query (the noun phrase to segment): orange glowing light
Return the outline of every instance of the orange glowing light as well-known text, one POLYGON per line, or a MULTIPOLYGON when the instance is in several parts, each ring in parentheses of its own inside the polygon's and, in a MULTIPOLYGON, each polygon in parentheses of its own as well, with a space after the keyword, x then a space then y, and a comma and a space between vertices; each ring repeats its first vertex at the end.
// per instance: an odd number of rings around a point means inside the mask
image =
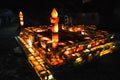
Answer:
POLYGON ((19 16, 22 20, 23 17, 23 15, 22 11, 20 11, 19 16))
POLYGON ((58 29, 58 24, 56 24, 56 26, 55 24, 53 28, 52 26, 52 32, 58 32, 59 28, 58 29))
POLYGON ((58 36, 59 38, 58 34, 52 34, 52 47, 55 48, 59 45, 58 44, 59 39, 58 36))
POLYGON ((42 48, 46 48, 46 43, 43 41, 41 41, 41 44, 42 48))
POLYGON ((53 41, 52 46, 54 49, 57 48, 58 44, 58 42, 54 42, 53 41))
POLYGON ((52 39, 53 42, 58 42, 59 41, 58 36, 59 38, 58 34, 53 34, 52 37, 53 41, 52 39))
POLYGON ((54 7, 51 13, 51 17, 52 16, 50 19, 50 21, 53 25, 52 30, 52 32, 58 32, 58 28, 59 30, 58 26, 59 18, 58 19, 58 14, 55 8, 54 7))
POLYGON ((54 7, 51 14, 52 18, 57 18, 58 16, 58 14, 55 8, 54 7))
POLYGON ((50 19, 51 23, 53 24, 52 28, 51 28, 53 33, 52 36, 52 46, 54 49, 57 48, 59 39, 58 32, 59 28, 58 27, 59 17, 58 19, 58 14, 55 8, 54 7, 51 13, 51 17, 52 16, 50 19))
POLYGON ((24 14, 20 11, 19 15, 20 23, 21 26, 24 26, 23 15, 24 14))

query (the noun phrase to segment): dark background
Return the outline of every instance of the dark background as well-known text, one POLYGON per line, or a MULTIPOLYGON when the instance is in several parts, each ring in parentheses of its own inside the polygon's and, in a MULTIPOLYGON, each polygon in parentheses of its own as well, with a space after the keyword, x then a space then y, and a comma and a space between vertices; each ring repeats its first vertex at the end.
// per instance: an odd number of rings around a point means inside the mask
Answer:
POLYGON ((88 2, 84 3, 82 2, 86 0, 73 0, 75 1, 71 0, 23 0, 25 1, 21 0, 16 0, 18 1, 10 0, 4 0, 0 2, 0 8, 5 9, 3 8, 11 9, 17 16, 19 13, 19 11, 22 11, 25 17, 27 17, 38 21, 42 24, 45 24, 50 21, 49 20, 50 14, 53 8, 55 7, 60 14, 63 13, 71 14, 75 15, 79 13, 90 13, 97 12, 99 15, 100 19, 99 23, 100 23, 99 25, 105 26, 106 29, 106 27, 109 28, 118 30, 117 29, 119 28, 115 27, 119 25, 120 16, 119 12, 120 14, 120 9, 119 7, 120 1, 118 0, 88 0, 88 2), (111 27, 115 26, 114 27, 114 28, 111 27))
MULTIPOLYGON (((84 3, 83 2, 82 0, 1 0, 0 3, 0 15, 6 9, 12 11, 14 15, 15 18, 13 22, 9 22, 5 16, 5 20, 0 16, 1 23, 0 26, 0 80, 39 80, 33 69, 34 68, 31 68, 28 62, 24 53, 16 52, 13 50, 18 46, 17 42, 14 37, 16 36, 17 32, 17 28, 19 27, 18 16, 19 12, 22 11, 25 17, 25 25, 30 25, 41 24, 39 25, 48 24, 49 22, 50 14, 52 9, 55 7, 59 13, 60 14, 70 14, 73 18, 74 22, 78 23, 79 24, 76 19, 78 17, 78 21, 80 19, 81 21, 85 19, 84 18, 80 18, 76 14, 85 13, 96 13, 96 11, 99 15, 99 23, 97 23, 97 25, 98 29, 102 29, 111 32, 115 33, 119 33, 120 19, 120 1, 118 0, 92 0, 88 2, 84 3)), ((75 69, 70 69, 70 71, 66 71, 56 74, 57 80, 105 80, 120 80, 119 76, 120 72, 120 56, 120 52, 118 51, 113 54, 107 55, 105 56, 101 59, 94 63, 90 63, 89 65, 75 69)), ((92 20, 87 20, 90 21, 92 20)))

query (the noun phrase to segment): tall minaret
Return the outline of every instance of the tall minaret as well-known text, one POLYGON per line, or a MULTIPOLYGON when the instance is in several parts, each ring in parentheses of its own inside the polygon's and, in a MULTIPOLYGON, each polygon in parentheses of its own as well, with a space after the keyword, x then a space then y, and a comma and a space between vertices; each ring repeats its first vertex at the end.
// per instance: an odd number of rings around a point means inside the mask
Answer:
POLYGON ((50 21, 53 25, 52 26, 52 30, 51 28, 52 32, 52 46, 54 49, 57 48, 59 39, 59 37, 58 33, 59 29, 58 25, 59 19, 58 14, 55 8, 53 8, 51 15, 50 21))
POLYGON ((20 22, 20 26, 23 27, 24 25, 23 14, 20 10, 19 16, 20 22))

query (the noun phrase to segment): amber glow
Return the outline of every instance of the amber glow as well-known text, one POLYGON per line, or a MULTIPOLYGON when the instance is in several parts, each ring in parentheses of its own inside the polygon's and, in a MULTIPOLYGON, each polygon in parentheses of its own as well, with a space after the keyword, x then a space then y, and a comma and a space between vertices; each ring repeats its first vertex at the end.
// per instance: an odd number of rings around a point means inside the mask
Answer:
POLYGON ((32 48, 32 40, 28 39, 27 41, 30 48, 31 46, 32 48))
POLYGON ((55 48, 58 46, 59 37, 58 34, 52 34, 52 47, 55 48))
POLYGON ((53 48, 55 49, 57 47, 58 43, 57 42, 53 42, 52 45, 53 48))
POLYGON ((52 26, 52 32, 58 32, 58 24, 55 24, 53 28, 52 26))
POLYGON ((42 48, 46 48, 46 45, 44 41, 41 41, 41 44, 42 48))
POLYGON ((52 37, 53 41, 52 39, 53 42, 58 42, 59 41, 58 38, 58 34, 53 34, 52 37))
POLYGON ((20 11, 19 16, 21 21, 22 19, 23 21, 23 13, 20 11))
POLYGON ((101 32, 94 29, 90 26, 82 25, 72 25, 68 26, 61 24, 59 26, 59 19, 58 14, 55 8, 54 8, 51 13, 51 17, 49 19, 51 24, 47 26, 46 25, 42 26, 38 26, 22 27, 24 24, 24 16, 21 11, 19 15, 20 23, 21 27, 20 32, 17 38, 19 38, 16 40, 20 41, 20 45, 23 49, 25 53, 26 53, 28 58, 27 58, 29 62, 35 70, 38 75, 39 78, 40 76, 40 80, 55 80, 51 72, 52 70, 59 69, 60 71, 60 68, 66 67, 66 68, 70 66, 70 69, 72 66, 72 68, 78 65, 85 64, 89 62, 96 57, 100 57, 109 53, 112 53, 113 50, 117 48, 118 45, 115 45, 119 42, 114 41, 116 37, 116 35, 106 34, 105 32, 101 32), (54 68, 56 69, 51 69, 54 68))
POLYGON ((59 17, 58 19, 58 14, 55 8, 54 7, 51 13, 51 16, 50 21, 53 25, 52 30, 52 32, 58 32, 59 28, 58 27, 59 17))
POLYGON ((59 28, 58 27, 59 17, 58 19, 58 14, 55 8, 54 7, 51 13, 51 16, 50 21, 53 25, 51 29, 52 31, 52 47, 55 49, 58 45, 59 38, 58 33, 59 28))
POLYGON ((23 14, 20 10, 19 16, 20 22, 20 26, 24 26, 23 15, 23 14))
POLYGON ((54 7, 51 14, 52 18, 57 18, 58 16, 58 14, 55 8, 54 7))

